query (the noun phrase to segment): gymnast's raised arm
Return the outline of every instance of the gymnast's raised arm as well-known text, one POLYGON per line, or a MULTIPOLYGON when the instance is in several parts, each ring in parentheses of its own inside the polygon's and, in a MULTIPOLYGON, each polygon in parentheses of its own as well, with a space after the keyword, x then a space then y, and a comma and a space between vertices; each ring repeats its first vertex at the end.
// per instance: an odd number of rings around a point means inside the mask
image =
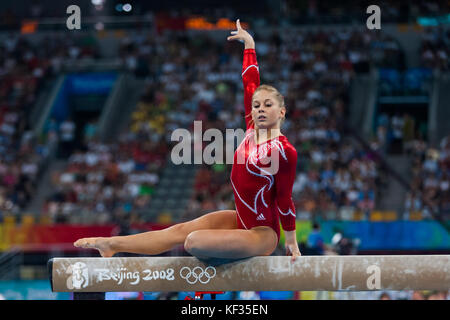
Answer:
POLYGON ((245 114, 246 130, 254 127, 254 125, 251 114, 252 106, 252 97, 255 90, 259 87, 260 83, 259 67, 257 63, 254 38, 245 30, 241 28, 239 19, 236 21, 237 31, 231 31, 232 35, 227 37, 227 41, 236 40, 244 41, 244 49, 242 73, 242 78, 244 90, 244 98, 245 114))

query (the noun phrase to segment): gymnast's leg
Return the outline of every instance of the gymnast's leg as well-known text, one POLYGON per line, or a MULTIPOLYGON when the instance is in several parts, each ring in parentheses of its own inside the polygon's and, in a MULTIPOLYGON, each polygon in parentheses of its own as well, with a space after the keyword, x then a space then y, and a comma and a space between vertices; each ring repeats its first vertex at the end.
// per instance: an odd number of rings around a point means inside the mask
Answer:
POLYGON ((247 230, 238 229, 230 230, 200 230, 192 232, 188 235, 184 244, 185 250, 194 256, 201 258, 240 259, 255 256, 266 256, 272 254, 276 248, 278 243, 278 236, 272 228, 264 226, 260 226, 247 230))
POLYGON ((73 246, 84 248, 93 248, 99 250, 102 257, 112 257, 115 253, 122 252, 152 255, 156 255, 170 250, 179 245, 184 244, 186 239, 189 234, 195 231, 207 229, 214 233, 213 229, 237 229, 236 216, 236 211, 232 210, 221 210, 204 215, 191 221, 177 224, 162 230, 151 231, 127 236, 106 237, 86 238, 80 239, 75 242, 73 246))

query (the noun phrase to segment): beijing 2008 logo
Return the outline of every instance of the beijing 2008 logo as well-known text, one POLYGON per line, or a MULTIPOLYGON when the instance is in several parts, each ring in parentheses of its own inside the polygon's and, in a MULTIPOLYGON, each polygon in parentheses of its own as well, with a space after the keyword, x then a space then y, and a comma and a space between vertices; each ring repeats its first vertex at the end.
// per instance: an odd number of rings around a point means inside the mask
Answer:
POLYGON ((216 274, 216 270, 214 267, 210 266, 205 269, 201 267, 197 266, 192 269, 192 270, 188 267, 183 267, 180 271, 180 276, 184 279, 190 284, 194 284, 198 282, 202 283, 203 284, 207 284, 210 280, 210 279, 214 278, 216 274))
POLYGON ((88 269, 86 264, 82 262, 77 262, 77 263, 70 265, 65 272, 71 274, 68 278, 66 282, 67 288, 71 290, 73 289, 77 289, 86 288, 89 284, 88 269))

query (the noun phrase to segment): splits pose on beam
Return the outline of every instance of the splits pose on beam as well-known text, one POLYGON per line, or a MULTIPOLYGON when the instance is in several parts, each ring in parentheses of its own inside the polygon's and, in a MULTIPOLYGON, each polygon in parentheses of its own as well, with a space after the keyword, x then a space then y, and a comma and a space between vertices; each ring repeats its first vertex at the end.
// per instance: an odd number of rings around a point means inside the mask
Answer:
POLYGON ((256 256, 267 256, 272 254, 278 245, 280 237, 280 220, 285 234, 286 255, 292 255, 292 260, 301 255, 298 247, 295 230, 295 208, 291 197, 293 184, 296 177, 297 151, 279 129, 285 117, 286 109, 284 98, 276 88, 268 85, 260 85, 259 67, 257 63, 254 38, 236 20, 237 31, 232 31, 227 40, 241 40, 244 44, 242 76, 244 91, 246 134, 244 139, 236 150, 230 179, 234 192, 236 210, 224 210, 212 212, 190 221, 177 224, 162 230, 146 232, 128 236, 85 238, 77 240, 74 244, 76 247, 97 249, 103 257, 112 257, 115 253, 124 252, 151 255, 156 255, 170 250, 183 244, 186 251, 199 258, 241 259, 256 256))

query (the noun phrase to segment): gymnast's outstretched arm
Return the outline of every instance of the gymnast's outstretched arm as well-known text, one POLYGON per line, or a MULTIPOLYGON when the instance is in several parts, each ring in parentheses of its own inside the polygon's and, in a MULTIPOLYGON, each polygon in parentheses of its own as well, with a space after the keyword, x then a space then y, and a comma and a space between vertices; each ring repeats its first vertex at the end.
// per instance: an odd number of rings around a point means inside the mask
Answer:
POLYGON ((232 36, 227 37, 227 40, 238 40, 244 42, 244 49, 242 71, 242 78, 244 90, 244 98, 245 114, 246 130, 254 128, 251 112, 252 110, 252 97, 255 90, 259 87, 260 83, 259 67, 256 58, 255 43, 253 38, 246 30, 242 29, 239 19, 236 22, 237 31, 231 31, 232 36))

